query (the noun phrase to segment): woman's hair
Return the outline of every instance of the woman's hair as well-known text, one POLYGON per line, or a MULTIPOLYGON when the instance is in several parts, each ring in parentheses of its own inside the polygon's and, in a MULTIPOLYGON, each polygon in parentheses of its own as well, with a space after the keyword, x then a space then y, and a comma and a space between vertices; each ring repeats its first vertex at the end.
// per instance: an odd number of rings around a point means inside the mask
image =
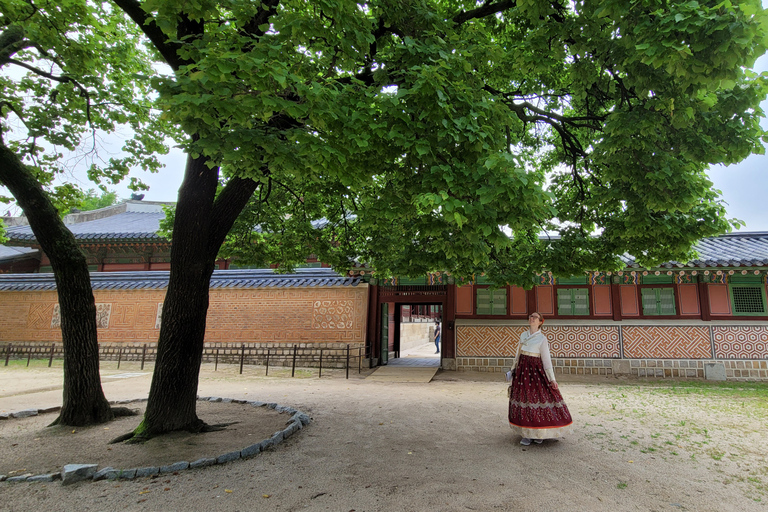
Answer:
POLYGON ((538 316, 541 322, 541 325, 543 325, 545 321, 543 315, 536 311, 534 311, 528 316, 533 316, 534 314, 538 316))

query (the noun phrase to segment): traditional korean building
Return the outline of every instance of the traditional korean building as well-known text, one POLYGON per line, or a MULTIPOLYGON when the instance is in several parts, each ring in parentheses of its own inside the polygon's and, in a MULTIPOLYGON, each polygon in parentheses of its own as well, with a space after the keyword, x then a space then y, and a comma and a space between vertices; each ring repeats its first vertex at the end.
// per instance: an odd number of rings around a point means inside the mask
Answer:
MULTIPOLYGON (((768 272, 768 233, 755 233, 734 233, 703 240, 696 246, 700 259, 684 263, 670 262, 656 268, 640 268, 631 256, 625 258, 626 267, 621 272, 592 272, 566 278, 544 274, 530 291, 514 286, 493 288, 481 278, 459 286, 447 272, 416 279, 375 280, 364 268, 344 277, 327 268, 301 269, 295 274, 281 275, 258 269, 226 270, 230 263, 222 260, 211 282, 211 305, 208 315, 207 343, 275 347, 331 348, 349 345, 364 352, 366 365, 379 366, 400 355, 401 320, 413 314, 442 317, 441 365, 443 369, 500 372, 511 364, 520 333, 527 328, 527 315, 536 310, 547 319, 542 330, 549 337, 556 373, 653 377, 768 380, 768 310, 766 280, 768 272)), ((163 212, 156 204, 128 201, 123 212, 70 225, 89 256, 99 317, 100 344, 155 343, 159 331, 161 307, 167 281, 169 243, 155 234, 163 212)), ((55 342, 60 340, 54 279, 47 273, 47 259, 18 225, 8 230, 13 244, 29 243, 27 257, 39 260, 39 273, 0 274, 0 351, 6 343, 55 342)))

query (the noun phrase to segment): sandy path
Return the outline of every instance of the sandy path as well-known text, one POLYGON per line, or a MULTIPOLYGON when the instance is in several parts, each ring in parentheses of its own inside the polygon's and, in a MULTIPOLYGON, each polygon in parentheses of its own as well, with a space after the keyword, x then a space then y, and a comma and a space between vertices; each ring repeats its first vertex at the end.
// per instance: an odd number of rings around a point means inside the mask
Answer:
MULTIPOLYGON (((295 379, 237 375, 237 368, 220 369, 215 374, 206 367, 201 378, 200 394, 278 402, 312 414, 313 424, 275 449, 248 460, 157 478, 132 481, 83 483, 68 487, 57 484, 0 484, 0 510, 43 510, 124 511, 140 510, 237 511, 251 510, 414 511, 516 510, 629 510, 768 511, 765 413, 752 414, 748 405, 729 408, 727 403, 658 394, 646 386, 613 380, 563 381, 562 391, 577 424, 574 434, 564 440, 523 448, 507 427, 505 384, 493 377, 445 372, 428 384, 374 383, 355 376, 349 380, 333 377, 295 379)), ((149 375, 105 380, 105 391, 110 399, 145 397, 149 384, 149 375)), ((17 409, 18 402, 42 407, 61 395, 59 390, 9 397, 7 391, 0 393, 0 411, 17 409)), ((55 384, 56 370, 44 369, 36 379, 42 388, 55 384)), ((0 391, 8 387, 12 372, 0 370, 0 391)))

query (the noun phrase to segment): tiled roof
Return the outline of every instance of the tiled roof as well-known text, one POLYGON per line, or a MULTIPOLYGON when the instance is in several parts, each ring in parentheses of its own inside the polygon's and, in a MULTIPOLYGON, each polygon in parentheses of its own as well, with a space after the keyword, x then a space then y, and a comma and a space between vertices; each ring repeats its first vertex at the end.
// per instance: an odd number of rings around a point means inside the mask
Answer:
MULTIPOLYGON (((129 211, 82 223, 66 224, 78 240, 113 240, 118 239, 127 241, 146 240, 163 240, 157 233, 160 221, 166 216, 163 212, 134 212, 129 211)), ((7 237, 14 242, 36 242, 36 238, 29 225, 11 227, 7 229, 7 237)))
MULTIPOLYGON (((673 261, 665 263, 660 267, 669 268, 698 267, 719 267, 768 266, 768 232, 736 232, 714 237, 703 239, 693 247, 700 254, 698 258, 687 263, 682 263, 673 261)), ((622 258, 629 267, 640 268, 631 255, 625 254, 622 258)))
POLYGON ((0 262, 7 261, 12 261, 17 259, 21 259, 25 257, 33 257, 39 254, 39 250, 25 247, 16 247, 4 246, 0 245, 0 262))
MULTIPOLYGON (((279 274, 269 269, 216 270, 213 274, 210 284, 211 288, 317 287, 336 286, 356 286, 362 282, 362 278, 343 276, 329 268, 313 268, 309 269, 299 269, 293 274, 279 274)), ((93 289, 163 289, 168 286, 169 271, 144 271, 142 272, 105 272, 91 273, 91 281, 93 289)), ((54 275, 49 273, 41 274, 31 273, 29 274, 0 274, 0 291, 25 291, 56 290, 54 275)))

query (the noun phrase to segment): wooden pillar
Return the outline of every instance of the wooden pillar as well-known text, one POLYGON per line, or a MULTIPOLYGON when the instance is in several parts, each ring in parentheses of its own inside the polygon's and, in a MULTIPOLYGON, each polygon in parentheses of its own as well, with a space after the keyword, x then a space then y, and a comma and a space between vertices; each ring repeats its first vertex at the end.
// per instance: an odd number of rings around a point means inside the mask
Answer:
POLYGON ((456 289, 456 284, 448 284, 446 298, 443 304, 442 331, 441 336, 441 346, 442 358, 456 358, 456 335, 455 331, 456 289))
POLYGON ((611 283, 611 293, 612 305, 613 321, 621 321, 622 319, 621 303, 620 290, 620 285, 616 283, 611 283))
POLYGON ((530 289, 526 290, 527 308, 527 314, 529 315, 533 313, 533 312, 537 312, 538 308, 536 294, 536 285, 530 289))
POLYGON ((371 366, 378 365, 378 361, 380 357, 381 350, 381 346, 379 323, 379 287, 376 285, 369 285, 368 312, 367 323, 366 346, 366 351, 371 362, 371 366))
POLYGON ((707 283, 697 282, 697 288, 699 299, 701 315, 701 319, 704 321, 711 321, 711 315, 709 299, 709 292, 707 283))

